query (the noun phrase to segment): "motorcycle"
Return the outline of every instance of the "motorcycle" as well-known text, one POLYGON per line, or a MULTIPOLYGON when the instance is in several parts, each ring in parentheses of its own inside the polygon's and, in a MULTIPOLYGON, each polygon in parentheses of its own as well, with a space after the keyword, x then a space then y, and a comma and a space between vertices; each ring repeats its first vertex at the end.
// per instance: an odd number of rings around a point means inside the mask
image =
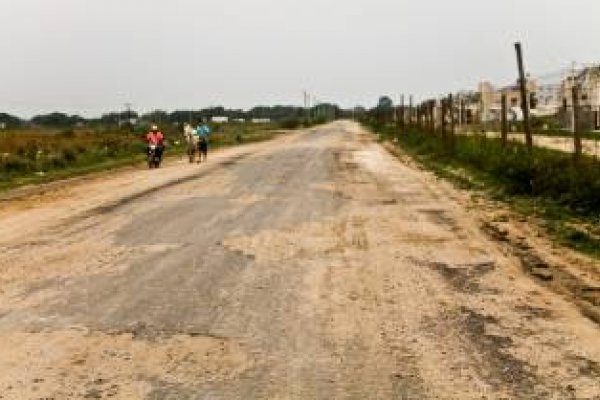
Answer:
POLYGON ((148 154, 147 158, 148 166, 150 169, 155 168, 160 168, 161 158, 160 150, 158 146, 154 144, 150 144, 148 148, 148 154))

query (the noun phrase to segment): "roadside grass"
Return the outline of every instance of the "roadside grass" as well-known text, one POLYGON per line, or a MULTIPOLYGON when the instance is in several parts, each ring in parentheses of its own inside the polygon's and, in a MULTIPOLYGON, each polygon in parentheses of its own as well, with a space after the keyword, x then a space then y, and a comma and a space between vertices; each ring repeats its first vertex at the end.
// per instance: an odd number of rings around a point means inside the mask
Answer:
POLYGON ((583 156, 576 166, 572 155, 551 149, 535 148, 531 155, 524 144, 511 141, 505 149, 499 139, 486 138, 482 135, 470 136, 455 136, 453 149, 440 135, 434 135, 410 128, 401 134, 392 126, 375 127, 383 140, 393 140, 408 154, 437 175, 450 181, 463 188, 481 191, 491 199, 503 202, 522 215, 534 216, 558 243, 600 259, 600 164, 591 157, 583 156))
MULTIPOLYGON (((105 130, 101 131, 83 130, 67 130, 63 131, 30 129, 0 132, 0 192, 25 185, 38 184, 127 166, 138 165, 144 162, 146 147, 140 134, 127 131, 105 130)), ((272 125, 249 126, 242 124, 231 124, 217 127, 211 138, 211 149, 272 139, 278 133, 272 125)), ((167 148, 166 157, 181 156, 186 152, 185 140, 181 134, 166 132, 167 148)))

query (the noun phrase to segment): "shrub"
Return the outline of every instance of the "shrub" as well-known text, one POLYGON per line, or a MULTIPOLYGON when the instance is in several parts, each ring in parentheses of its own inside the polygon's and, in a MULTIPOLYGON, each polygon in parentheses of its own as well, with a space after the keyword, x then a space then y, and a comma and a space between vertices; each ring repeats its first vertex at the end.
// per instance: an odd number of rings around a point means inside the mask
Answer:
POLYGON ((77 159, 77 154, 76 150, 70 148, 66 148, 62 150, 62 158, 68 163, 72 163, 76 161, 77 159))
POLYGON ((291 119, 289 119, 285 120, 280 123, 281 128, 286 129, 296 129, 301 125, 301 121, 299 119, 295 118, 291 119))
POLYGON ((32 171, 34 168, 34 164, 28 159, 16 156, 10 156, 3 160, 0 166, 5 173, 9 174, 20 173, 24 173, 32 171))
POLYGON ((64 138, 73 138, 75 137, 75 133, 74 130, 69 128, 70 129, 65 129, 60 132, 60 136, 61 136, 64 138))
POLYGON ((61 169, 66 167, 67 163, 65 159, 60 155, 56 156, 54 156, 49 158, 49 162, 53 169, 61 169))

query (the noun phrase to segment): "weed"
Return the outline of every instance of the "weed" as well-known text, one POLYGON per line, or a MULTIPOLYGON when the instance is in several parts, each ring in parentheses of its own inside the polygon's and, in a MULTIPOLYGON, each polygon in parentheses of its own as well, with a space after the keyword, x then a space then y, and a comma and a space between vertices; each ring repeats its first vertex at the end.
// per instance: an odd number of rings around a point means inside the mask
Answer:
MULTIPOLYGON (((62 131, 49 129, 25 129, 0 132, 0 189, 5 189, 21 185, 48 181, 85 173, 138 163, 145 158, 146 145, 142 138, 142 131, 134 132, 102 128, 94 131, 67 129, 62 131)), ((269 139, 275 135, 270 125, 244 125, 241 131, 238 126, 227 125, 211 137, 211 148, 233 145, 243 142, 251 142, 269 139)), ((168 127, 167 138, 167 155, 183 154, 186 148, 183 136, 172 127, 168 127)))

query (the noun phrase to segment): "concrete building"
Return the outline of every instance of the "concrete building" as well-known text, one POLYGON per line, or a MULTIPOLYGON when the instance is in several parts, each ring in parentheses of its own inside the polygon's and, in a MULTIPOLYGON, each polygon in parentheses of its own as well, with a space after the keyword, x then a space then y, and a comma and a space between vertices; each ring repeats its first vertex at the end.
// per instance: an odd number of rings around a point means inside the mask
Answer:
POLYGON ((534 115, 541 116, 545 116, 556 115, 560 110, 562 106, 561 86, 557 84, 540 84, 537 88, 537 92, 535 96, 537 102, 534 115))
MULTIPOLYGON (((521 102, 521 95, 519 83, 499 88, 495 88, 489 81, 484 81, 479 84, 478 89, 480 96, 480 114, 482 123, 501 120, 502 98, 503 93, 507 98, 507 106, 512 118, 516 120, 522 119, 521 102)), ((537 99, 538 84, 535 79, 528 78, 527 82, 528 102, 530 108, 535 115, 536 102, 532 102, 532 99, 537 99)))
POLYGON ((564 77, 560 85, 562 124, 565 129, 573 130, 573 87, 577 86, 579 93, 579 113, 581 129, 586 130, 600 130, 600 65, 595 65, 582 68, 581 70, 573 72, 564 77))

